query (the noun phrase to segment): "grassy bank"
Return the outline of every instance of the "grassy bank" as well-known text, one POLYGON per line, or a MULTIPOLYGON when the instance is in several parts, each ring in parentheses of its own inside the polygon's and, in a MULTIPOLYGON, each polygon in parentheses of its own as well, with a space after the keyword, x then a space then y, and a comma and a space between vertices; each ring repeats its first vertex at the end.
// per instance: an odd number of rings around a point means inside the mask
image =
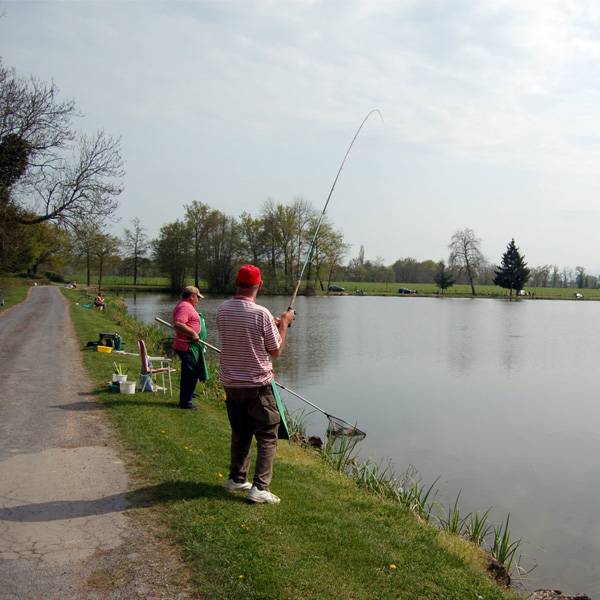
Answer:
POLYGON ((29 288, 29 284, 27 280, 19 277, 0 277, 0 293, 4 299, 4 305, 0 307, 0 313, 20 302, 26 298, 29 288))
MULTIPOLYGON (((139 489, 129 494, 132 506, 156 508, 170 527, 194 569, 199 592, 205 597, 226 599, 337 598, 402 598, 406 600, 517 598, 499 588, 481 571, 486 559, 475 546, 417 521, 413 514, 396 503, 361 491, 351 479, 334 471, 317 453, 282 441, 276 462, 273 491, 283 498, 280 506, 252 506, 240 495, 228 496, 223 489, 228 467, 229 429, 220 388, 216 385, 213 364, 211 384, 199 386, 199 413, 177 410, 177 400, 161 393, 126 396, 106 392, 104 383, 110 378, 116 356, 83 350, 84 362, 97 386, 98 396, 106 407, 130 453, 130 467, 136 474, 139 489)), ((99 331, 119 330, 130 352, 136 344, 129 327, 138 327, 110 307, 106 314, 82 308, 80 293, 65 290, 82 347, 89 340, 96 340, 99 331)), ((130 377, 139 373, 139 360, 135 357, 117 358, 129 368, 130 377)), ((147 328, 146 333, 157 341, 162 335, 147 328)))

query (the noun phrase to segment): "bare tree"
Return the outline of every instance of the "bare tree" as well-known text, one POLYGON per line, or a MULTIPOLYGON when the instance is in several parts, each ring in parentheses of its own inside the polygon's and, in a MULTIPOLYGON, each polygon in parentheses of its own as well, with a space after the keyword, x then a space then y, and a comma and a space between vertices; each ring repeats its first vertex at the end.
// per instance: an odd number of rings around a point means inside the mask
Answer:
POLYGON ((132 220, 133 229, 124 229, 124 246, 133 264, 133 284, 137 286, 137 280, 139 268, 139 264, 142 258, 144 258, 149 248, 149 243, 144 229, 141 225, 141 221, 137 217, 132 220))
POLYGON ((122 159, 120 153, 120 140, 110 137, 101 131, 93 136, 80 136, 78 141, 71 124, 72 118, 76 115, 74 101, 60 101, 55 83, 47 84, 35 78, 25 79, 18 77, 13 69, 7 68, 0 59, 0 198, 2 216, 18 223, 28 225, 49 221, 73 226, 78 222, 107 217, 118 207, 116 197, 123 191, 119 181, 124 175, 122 159))
POLYGON ((472 295, 475 296, 474 279, 477 277, 478 271, 484 262, 484 258, 480 248, 481 241, 469 227, 464 229, 456 231, 452 237, 449 246, 450 251, 449 262, 450 267, 465 273, 471 287, 472 295))

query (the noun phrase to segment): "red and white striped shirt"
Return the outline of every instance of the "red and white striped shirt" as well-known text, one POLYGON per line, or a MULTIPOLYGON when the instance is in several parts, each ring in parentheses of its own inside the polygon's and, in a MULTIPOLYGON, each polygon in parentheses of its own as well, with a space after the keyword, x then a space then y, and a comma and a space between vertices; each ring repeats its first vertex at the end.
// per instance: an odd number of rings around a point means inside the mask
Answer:
POLYGON ((233 298, 224 302, 217 310, 217 324, 221 346, 220 365, 220 382, 227 387, 258 387, 270 383, 274 375, 269 353, 277 351, 281 345, 281 337, 269 310, 246 298, 233 298))

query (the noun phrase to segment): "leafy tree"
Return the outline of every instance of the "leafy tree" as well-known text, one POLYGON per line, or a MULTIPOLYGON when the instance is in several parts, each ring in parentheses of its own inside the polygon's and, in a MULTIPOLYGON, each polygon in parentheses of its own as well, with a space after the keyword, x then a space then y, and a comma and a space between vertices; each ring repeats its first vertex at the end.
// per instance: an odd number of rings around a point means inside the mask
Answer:
POLYGON ((69 237, 63 229, 51 223, 41 223, 26 228, 30 257, 29 263, 27 266, 27 271, 31 276, 35 276, 42 265, 46 265, 46 268, 55 271, 61 269, 66 264, 71 252, 71 245, 69 237))
POLYGON ((576 276, 575 281, 576 287, 581 289, 588 287, 588 277, 585 272, 585 268, 581 266, 575 266, 576 276))
POLYGON ((530 271, 524 259, 515 243, 514 237, 508 245, 506 250, 502 257, 501 265, 496 269, 495 273, 494 284, 510 290, 510 296, 512 299, 512 290, 518 291, 523 289, 530 276, 530 271))
POLYGON ((239 229, 241 248, 241 252, 248 257, 251 263, 255 265, 261 264, 267 255, 266 233, 264 227, 264 222, 259 218, 253 218, 249 213, 245 212, 240 216, 239 229))
POLYGON ((545 265, 531 268, 530 273, 531 285, 534 287, 547 287, 551 274, 552 265, 545 265))
POLYGON ((200 273, 206 264, 206 257, 208 249, 208 221, 211 210, 209 206, 203 203, 194 200, 191 205, 186 206, 185 222, 189 229, 191 243, 193 251, 192 263, 192 267, 194 275, 194 285, 199 288, 200 273))
POLYGON ((126 258, 130 259, 133 273, 133 284, 136 286, 140 263, 144 258, 149 248, 149 242, 145 233, 145 229, 142 227, 140 219, 136 217, 132 221, 132 230, 125 228, 124 233, 123 245, 127 253, 126 258))
POLYGON ((468 228, 454 232, 449 245, 450 252, 449 263, 450 267, 458 269, 459 273, 464 272, 471 287, 472 295, 475 296, 474 279, 477 277, 478 271, 484 264, 484 259, 480 249, 481 240, 476 236, 474 231, 468 228))
POLYGON ((392 266, 393 271, 395 276, 394 280, 398 283, 430 283, 434 281, 434 277, 438 268, 438 263, 432 260, 418 261, 411 257, 405 257, 397 260, 392 266))
POLYGON ((163 225, 160 230, 159 237, 152 243, 155 258, 162 272, 168 275, 170 282, 170 286, 173 291, 179 291, 184 285, 186 273, 189 266, 189 250, 190 246, 189 233, 189 229, 184 222, 177 220, 177 221, 163 225))
POLYGON ((115 236, 100 231, 92 236, 91 243, 92 251, 97 260, 98 268, 98 287, 101 288, 104 271, 104 268, 109 259, 117 254, 120 244, 120 240, 115 236))
POLYGON ((206 257, 206 276, 209 290, 217 292, 224 292, 228 289, 233 279, 236 258, 239 256, 240 244, 239 228, 235 219, 213 208, 208 216, 207 225, 207 245, 208 251, 206 257))
POLYGON ((96 237, 101 231, 101 226, 93 221, 86 223, 78 223, 72 232, 72 244, 75 254, 84 260, 86 271, 86 284, 89 288, 91 281, 91 270, 95 259, 94 244, 96 237))
POLYGON ((438 263, 438 268, 436 273, 434 276, 434 281, 438 287, 442 290, 442 295, 445 290, 454 285, 455 281, 452 271, 447 268, 443 260, 438 263))

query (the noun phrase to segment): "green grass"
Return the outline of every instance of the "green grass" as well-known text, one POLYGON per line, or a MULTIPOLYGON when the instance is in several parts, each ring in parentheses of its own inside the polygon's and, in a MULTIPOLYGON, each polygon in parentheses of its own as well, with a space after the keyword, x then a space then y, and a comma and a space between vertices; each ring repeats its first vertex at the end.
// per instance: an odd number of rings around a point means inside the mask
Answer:
MULTIPOLYGON (((160 393, 125 396, 104 391, 116 356, 83 349, 84 362, 97 385, 98 395, 112 418, 130 455, 129 466, 135 473, 140 488, 129 495, 133 507, 154 507, 168 524, 194 570, 199 593, 208 598, 237 599, 376 599, 399 598, 406 600, 465 599, 482 597, 488 600, 518 597, 497 587, 479 568, 486 562, 479 550, 457 536, 451 538, 432 527, 419 523, 413 514, 396 503, 359 489, 353 480, 331 468, 317 453, 286 442, 280 442, 272 488, 283 500, 279 506, 249 505, 240 494, 231 496, 223 491, 229 460, 229 429, 223 402, 223 394, 215 379, 215 365, 211 364, 211 383, 199 386, 199 413, 176 410, 177 399, 160 393)), ((111 297, 107 314, 81 308, 79 294, 65 290, 82 347, 101 331, 115 330, 115 324, 109 320, 111 297)), ((135 345, 126 322, 117 328, 129 350, 135 345)), ((119 357, 132 375, 140 368, 137 357, 119 357)))
MULTIPOLYGON (((353 282, 337 281, 331 283, 345 288, 347 294, 352 294, 358 290, 362 290, 368 295, 390 295, 406 297, 415 297, 415 295, 402 295, 397 292, 401 287, 418 291, 416 295, 431 295, 435 296, 442 295, 440 289, 434 284, 412 283, 391 283, 367 282, 353 282)), ((532 297, 523 297, 519 299, 574 299, 574 294, 578 291, 583 294, 585 300, 600 300, 600 288, 588 288, 580 290, 573 288, 554 288, 530 287, 526 286, 525 290, 534 293, 532 297)), ((480 297, 506 298, 508 293, 505 289, 492 285, 475 285, 476 295, 480 297)), ((443 295, 449 297, 471 297, 471 287, 466 284, 457 284, 444 291, 443 295)))
POLYGON ((4 298, 4 306, 0 306, 0 313, 20 302, 26 298, 29 288, 28 280, 16 277, 0 277, 0 290, 4 298))

